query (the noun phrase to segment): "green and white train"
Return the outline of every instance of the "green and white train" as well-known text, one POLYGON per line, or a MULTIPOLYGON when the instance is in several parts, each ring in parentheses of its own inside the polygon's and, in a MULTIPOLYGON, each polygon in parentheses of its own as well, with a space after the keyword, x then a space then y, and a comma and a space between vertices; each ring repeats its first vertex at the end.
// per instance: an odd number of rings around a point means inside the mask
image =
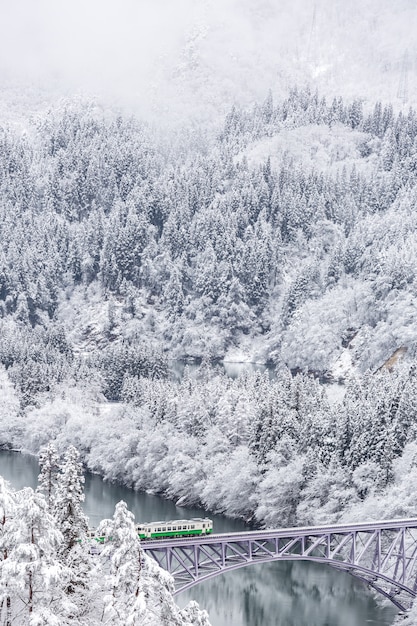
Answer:
MULTIPOLYGON (((186 520, 176 520, 151 522, 136 525, 138 536, 140 540, 188 537, 211 534, 213 530, 213 523, 211 519, 207 518, 194 518, 186 520)), ((112 537, 107 537, 103 535, 98 535, 96 529, 92 528, 88 530, 88 537, 95 540, 98 544, 103 544, 107 541, 112 541, 112 537)))
POLYGON ((167 538, 207 535, 212 533, 213 529, 213 521, 207 518, 195 518, 186 520, 177 520, 152 522, 136 525, 140 540, 167 538))

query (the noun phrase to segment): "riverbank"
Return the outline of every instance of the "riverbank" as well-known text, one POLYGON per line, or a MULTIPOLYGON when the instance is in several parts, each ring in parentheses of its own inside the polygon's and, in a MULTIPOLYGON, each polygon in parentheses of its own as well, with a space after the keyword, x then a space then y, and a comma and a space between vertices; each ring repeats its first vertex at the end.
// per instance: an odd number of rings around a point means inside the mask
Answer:
MULTIPOLYGON (((79 449, 85 467, 109 480, 146 492, 159 494, 188 506, 194 505, 259 525, 282 526, 333 523, 344 517, 363 518, 364 510, 372 518, 368 500, 394 518, 404 507, 394 493, 402 488, 403 465, 412 461, 402 460, 400 453, 413 444, 413 430, 407 427, 409 398, 415 389, 413 374, 405 369, 395 375, 382 373, 353 382, 347 389, 343 404, 329 404, 319 381, 306 376, 288 374, 271 381, 267 375, 251 372, 234 379, 212 370, 201 370, 197 379, 185 375, 181 381, 134 379, 125 387, 125 402, 111 403, 98 399, 92 387, 64 387, 45 397, 38 408, 28 407, 23 413, 17 409, 0 413, 0 425, 4 440, 12 446, 35 453, 51 439, 62 452, 71 443, 79 449), (383 411, 400 396, 397 413, 383 411), (395 434, 395 446, 387 447, 395 434)), ((413 505, 407 493, 404 501, 411 512, 413 505)))
MULTIPOLYGON (((213 626, 268 626, 352 626, 364 626, 372 623, 381 626, 391 626, 396 610, 389 605, 381 605, 364 586, 347 575, 324 566, 306 563, 272 563, 252 566, 220 576, 178 596, 176 600, 182 608, 193 599, 209 612, 210 620, 213 626)), ((174 503, 152 495, 140 493, 119 485, 104 482, 98 475, 86 474, 85 492, 86 498, 84 509, 94 527, 102 519, 112 516, 116 502, 123 499, 134 513, 137 520, 180 519, 203 516, 206 512, 199 509, 179 507, 174 503)), ((0 452, 0 475, 4 475, 16 486, 36 486, 38 471, 36 457, 8 452, 0 452)), ((214 521, 215 532, 238 532, 245 528, 243 522, 221 516, 211 515, 214 521)))

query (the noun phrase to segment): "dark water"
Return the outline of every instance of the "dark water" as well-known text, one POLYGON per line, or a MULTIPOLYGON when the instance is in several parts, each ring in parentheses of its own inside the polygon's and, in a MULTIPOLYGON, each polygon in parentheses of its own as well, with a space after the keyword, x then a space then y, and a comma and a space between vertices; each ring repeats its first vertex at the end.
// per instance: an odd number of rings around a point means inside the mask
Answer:
MULTIPOLYGON (((366 626, 390 626, 397 612, 393 606, 377 604, 373 596, 366 587, 348 575, 317 564, 294 562, 254 565, 219 576, 177 596, 176 601, 183 607, 191 598, 197 600, 202 607, 208 610, 213 626, 366 626)), ((85 511, 94 527, 101 519, 112 516, 115 504, 122 499, 126 501, 138 521, 155 521, 161 519, 190 518, 204 515, 205 511, 194 508, 177 507, 174 503, 155 496, 135 492, 125 487, 103 482, 99 476, 87 475, 85 511)), ((0 452, 0 473, 16 488, 27 486, 36 487, 38 468, 37 460, 32 457, 10 452, 0 452)), ((210 515, 214 521, 214 528, 216 532, 237 531, 245 528, 244 523, 221 516, 210 515)))

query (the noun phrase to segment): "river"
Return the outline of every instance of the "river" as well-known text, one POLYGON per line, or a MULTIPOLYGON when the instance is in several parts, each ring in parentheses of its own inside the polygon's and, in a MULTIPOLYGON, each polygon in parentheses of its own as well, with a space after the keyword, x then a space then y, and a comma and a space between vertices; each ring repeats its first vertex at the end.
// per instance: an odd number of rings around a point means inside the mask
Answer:
MULTIPOLYGON (((369 626, 391 626, 397 611, 392 605, 378 603, 365 586, 348 575, 325 566, 309 563, 282 563, 258 564, 219 576, 177 596, 176 601, 182 607, 192 598, 208 611, 213 626, 369 626)), ((178 507, 172 502, 156 496, 137 492, 122 486, 105 482, 99 476, 87 474, 85 485, 86 500, 84 508, 92 526, 96 526, 101 519, 112 516, 115 504, 121 499, 125 500, 138 521, 200 517, 207 513, 201 509, 178 507)), ((38 471, 38 465, 35 457, 2 451, 0 455, 0 473, 17 489, 27 486, 36 487, 38 471)), ((210 514, 214 522, 214 532, 238 531, 245 528, 244 522, 210 514)))

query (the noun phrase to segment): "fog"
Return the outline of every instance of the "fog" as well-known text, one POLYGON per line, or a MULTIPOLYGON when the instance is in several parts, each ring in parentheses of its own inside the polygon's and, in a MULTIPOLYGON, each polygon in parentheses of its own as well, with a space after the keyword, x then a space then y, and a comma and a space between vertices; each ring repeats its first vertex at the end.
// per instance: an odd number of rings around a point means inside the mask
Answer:
POLYGON ((149 78, 149 74, 164 55, 177 54, 182 42, 182 33, 190 26, 184 2, 176 1, 174 10, 173 3, 165 0, 153 0, 149 2, 129 0, 114 1, 86 0, 73 0, 69 2, 56 2, 52 0, 19 0, 4 7, 2 22, 1 61, 2 72, 42 81, 61 80, 71 86, 95 89, 105 87, 116 92, 121 87, 134 90, 149 78))
POLYGON ((77 0, 62 2, 47 0, 1 0, 0 76, 3 86, 17 85, 63 94, 93 94, 131 108, 143 114, 178 119, 189 117, 208 119, 223 114, 234 101, 245 105, 265 97, 269 88, 279 96, 292 85, 310 83, 327 95, 342 94, 348 97, 379 98, 407 106, 416 102, 417 49, 415 41, 417 22, 417 8, 412 0, 344 0, 129 0, 77 0))

